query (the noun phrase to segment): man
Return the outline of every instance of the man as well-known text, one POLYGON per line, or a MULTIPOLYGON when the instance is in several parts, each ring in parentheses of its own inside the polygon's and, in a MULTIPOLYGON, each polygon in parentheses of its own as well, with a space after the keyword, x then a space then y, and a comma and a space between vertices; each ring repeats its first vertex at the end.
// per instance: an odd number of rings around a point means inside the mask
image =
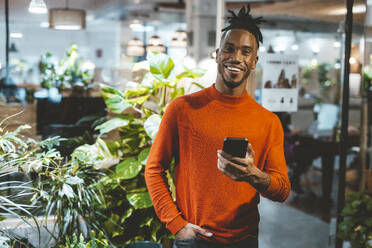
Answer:
POLYGON ((145 172, 146 182, 157 214, 176 238, 174 247, 258 247, 258 232, 259 216, 257 206, 260 194, 272 200, 282 202, 288 197, 290 189, 283 149, 283 131, 279 119, 272 113, 266 110, 249 97, 246 91, 247 78, 258 62, 257 51, 262 35, 257 25, 261 22, 260 18, 252 19, 249 6, 241 9, 238 15, 231 11, 233 16, 229 18, 230 25, 223 30, 220 47, 216 50, 218 69, 218 74, 215 84, 201 91, 175 99, 167 108, 149 155, 145 172), (225 137, 243 137, 249 140, 246 158, 233 157, 221 150, 225 137), (175 169, 176 205, 173 201, 169 191, 165 173, 174 157, 176 165, 175 169))

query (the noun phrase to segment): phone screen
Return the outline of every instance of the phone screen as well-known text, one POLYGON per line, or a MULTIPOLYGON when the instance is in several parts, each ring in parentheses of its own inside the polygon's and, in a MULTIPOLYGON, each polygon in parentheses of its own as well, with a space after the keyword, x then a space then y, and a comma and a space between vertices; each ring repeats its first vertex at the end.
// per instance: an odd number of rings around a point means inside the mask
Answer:
POLYGON ((244 158, 246 154, 248 146, 248 139, 246 138, 240 138, 228 137, 224 139, 223 147, 223 151, 233 156, 234 157, 239 157, 244 158))

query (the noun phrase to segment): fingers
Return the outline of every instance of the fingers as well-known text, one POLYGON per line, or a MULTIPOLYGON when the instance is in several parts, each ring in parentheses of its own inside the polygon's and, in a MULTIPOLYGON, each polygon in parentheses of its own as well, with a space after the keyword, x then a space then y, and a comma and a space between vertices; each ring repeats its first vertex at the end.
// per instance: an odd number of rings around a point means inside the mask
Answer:
POLYGON ((211 237, 213 234, 204 229, 199 226, 192 224, 192 226, 194 229, 194 231, 202 235, 207 237, 211 237))
POLYGON ((231 161, 230 161, 225 158, 219 153, 218 152, 218 156, 217 165, 218 169, 227 176, 236 181, 242 181, 245 176, 247 172, 247 168, 246 165, 242 166, 243 165, 236 164, 231 161))
POLYGON ((250 158, 254 158, 255 154, 252 146, 251 143, 248 143, 247 152, 247 156, 246 157, 250 158))
POLYGON ((228 171, 223 163, 219 158, 217 164, 219 170, 227 176, 231 178, 232 180, 239 181, 239 178, 231 173, 231 172, 228 171))

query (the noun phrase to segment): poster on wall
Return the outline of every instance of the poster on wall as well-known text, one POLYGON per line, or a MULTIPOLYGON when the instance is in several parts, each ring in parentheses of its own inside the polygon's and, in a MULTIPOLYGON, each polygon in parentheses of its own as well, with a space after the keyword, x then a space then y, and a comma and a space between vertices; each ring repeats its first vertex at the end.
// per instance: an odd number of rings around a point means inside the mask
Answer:
POLYGON ((262 94, 261 103, 263 107, 273 112, 296 112, 298 107, 298 85, 299 81, 298 68, 298 56, 294 55, 272 54, 265 54, 262 59, 262 94))

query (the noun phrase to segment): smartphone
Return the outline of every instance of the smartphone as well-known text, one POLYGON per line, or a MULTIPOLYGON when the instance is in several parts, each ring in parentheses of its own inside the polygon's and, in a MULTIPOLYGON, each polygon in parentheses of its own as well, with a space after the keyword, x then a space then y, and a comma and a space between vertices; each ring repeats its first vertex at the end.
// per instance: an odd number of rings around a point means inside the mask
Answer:
POLYGON ((248 146, 248 139, 246 138, 242 138, 228 137, 224 139, 223 147, 223 151, 235 157, 239 157, 244 158, 246 155, 247 150, 248 146))

